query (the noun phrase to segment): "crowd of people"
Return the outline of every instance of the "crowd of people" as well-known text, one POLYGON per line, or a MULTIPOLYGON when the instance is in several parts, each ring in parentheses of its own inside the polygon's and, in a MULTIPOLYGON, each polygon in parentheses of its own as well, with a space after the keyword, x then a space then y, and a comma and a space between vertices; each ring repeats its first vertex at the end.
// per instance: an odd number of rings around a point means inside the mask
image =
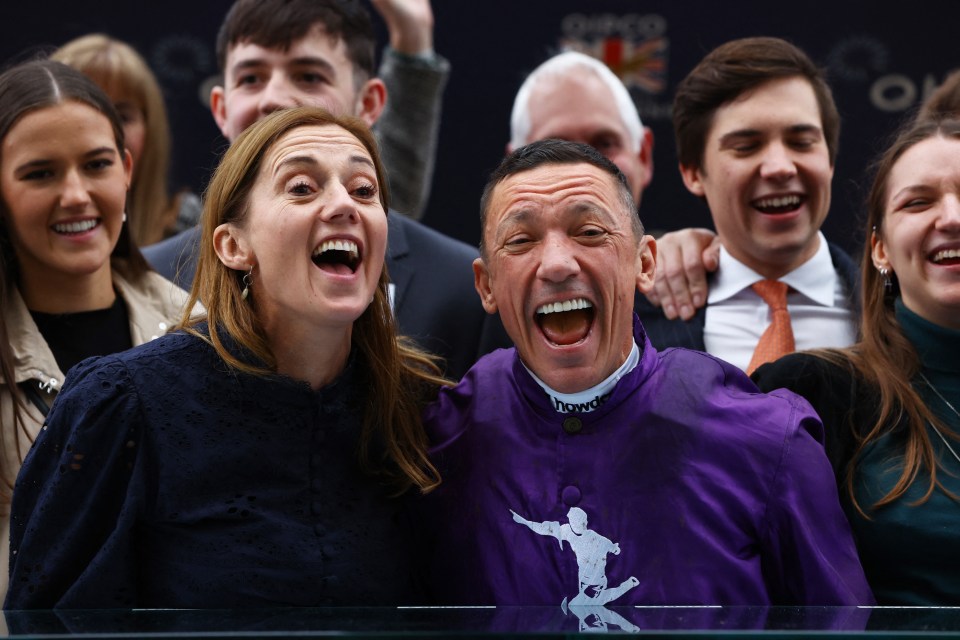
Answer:
POLYGON ((602 62, 581 53, 557 53, 528 75, 515 96, 507 153, 479 197, 480 248, 453 240, 419 222, 430 187, 447 61, 434 51, 429 0, 376 0, 391 41, 377 70, 372 16, 356 0, 236 0, 224 18, 215 46, 223 81, 211 90, 210 110, 229 145, 202 195, 169 190, 170 131, 158 82, 134 47, 103 34, 80 36, 43 59, 20 62, 0 74, 0 591, 6 609, 213 608, 348 605, 555 605, 604 620, 607 605, 959 605, 960 553, 951 538, 960 514, 960 74, 951 75, 896 133, 871 169, 861 255, 852 257, 823 236, 842 122, 822 70, 797 46, 773 36, 735 39, 709 52, 677 85, 673 116, 679 170, 687 190, 708 205, 714 228, 646 235, 640 202, 653 177, 653 139, 624 85, 602 62))

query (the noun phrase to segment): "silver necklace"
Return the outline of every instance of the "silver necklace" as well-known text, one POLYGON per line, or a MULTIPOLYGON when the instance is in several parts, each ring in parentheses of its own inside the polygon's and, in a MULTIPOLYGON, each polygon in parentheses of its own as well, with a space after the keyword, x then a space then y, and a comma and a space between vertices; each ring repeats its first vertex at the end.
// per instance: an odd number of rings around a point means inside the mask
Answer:
MULTIPOLYGON (((919 375, 930 390, 932 390, 939 399, 955 414, 960 418, 960 413, 939 391, 928 379, 921 371, 917 371, 919 375)), ((960 462, 960 456, 954 449, 949 442, 937 427, 931 422, 929 423, 947 448, 957 461, 960 462)))

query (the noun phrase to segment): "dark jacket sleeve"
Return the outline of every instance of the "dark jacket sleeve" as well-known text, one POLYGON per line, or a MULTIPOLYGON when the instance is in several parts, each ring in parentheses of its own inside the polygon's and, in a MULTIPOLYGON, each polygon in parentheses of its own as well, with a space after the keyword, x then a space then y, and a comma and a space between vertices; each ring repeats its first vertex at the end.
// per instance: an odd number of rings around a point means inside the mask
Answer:
POLYGON ((668 320, 660 307, 656 307, 649 302, 645 296, 637 292, 635 296, 634 310, 640 320, 649 339, 656 349, 660 351, 673 347, 677 347, 702 351, 706 351, 703 335, 704 331, 706 310, 704 306, 697 310, 693 318, 688 321, 678 319, 668 320))
POLYGON ((388 46, 383 53, 379 76, 387 86, 388 99, 375 128, 382 158, 388 172, 392 207, 414 219, 422 219, 429 198, 437 150, 441 117, 443 92, 450 76, 450 62, 436 54, 431 61, 400 54, 388 46))
POLYGON ((142 248, 143 255, 151 266, 161 275, 173 282, 186 291, 190 291, 195 274, 201 234, 198 225, 154 244, 142 248))
POLYGON ((864 403, 860 397, 865 391, 857 381, 851 370, 808 353, 794 353, 759 368, 751 376, 761 391, 768 392, 780 388, 786 388, 803 397, 811 404, 823 423, 825 439, 824 445, 839 486, 844 486, 848 466, 857 447, 856 431, 868 425, 862 423, 870 418, 864 414, 864 403))
POLYGON ((18 476, 12 507, 10 585, 4 609, 49 608, 110 608, 134 606, 137 601, 135 549, 132 534, 140 512, 143 493, 138 478, 143 429, 138 398, 124 364, 110 357, 87 359, 72 370, 18 476))

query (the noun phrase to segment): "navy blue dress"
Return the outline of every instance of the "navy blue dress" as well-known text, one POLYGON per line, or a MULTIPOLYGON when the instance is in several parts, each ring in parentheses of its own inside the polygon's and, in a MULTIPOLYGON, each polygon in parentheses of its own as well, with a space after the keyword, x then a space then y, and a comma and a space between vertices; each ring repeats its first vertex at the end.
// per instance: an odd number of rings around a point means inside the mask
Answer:
POLYGON ((361 471, 357 451, 367 385, 364 364, 356 356, 336 382, 318 391, 284 376, 258 377, 229 369, 208 343, 183 333, 166 336, 127 352, 84 361, 72 371, 18 477, 13 506, 11 533, 11 581, 5 609, 144 607, 231 608, 267 606, 396 605, 418 600, 410 577, 408 536, 398 517, 401 504, 378 479, 361 471))

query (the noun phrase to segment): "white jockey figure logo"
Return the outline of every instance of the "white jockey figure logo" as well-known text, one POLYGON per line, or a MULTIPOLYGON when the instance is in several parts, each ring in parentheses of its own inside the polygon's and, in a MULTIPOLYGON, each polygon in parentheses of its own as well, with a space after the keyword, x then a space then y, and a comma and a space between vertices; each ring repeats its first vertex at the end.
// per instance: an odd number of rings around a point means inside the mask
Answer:
MULTIPOLYGON (((570 607, 589 605, 604 605, 616 599, 639 584, 639 580, 632 576, 616 587, 608 589, 606 570, 607 554, 619 555, 620 549, 618 544, 588 528, 588 520, 586 512, 577 507, 571 507, 567 513, 568 523, 562 525, 557 521, 535 522, 526 519, 511 510, 514 521, 527 527, 537 534, 556 538, 563 550, 563 543, 567 542, 577 558, 579 581, 578 593, 569 603, 570 607)), ((567 601, 565 597, 562 606, 566 609, 567 601)))

